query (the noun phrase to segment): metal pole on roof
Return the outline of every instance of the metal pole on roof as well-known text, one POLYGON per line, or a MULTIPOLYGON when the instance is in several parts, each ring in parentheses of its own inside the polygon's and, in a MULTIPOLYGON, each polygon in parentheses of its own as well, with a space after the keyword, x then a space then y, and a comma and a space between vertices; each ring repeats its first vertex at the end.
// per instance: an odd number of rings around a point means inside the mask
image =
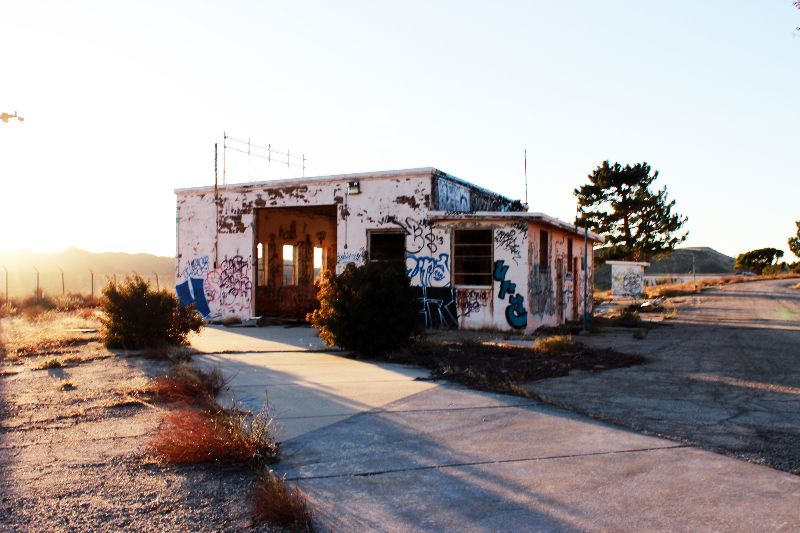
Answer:
POLYGON ((583 315, 583 323, 582 327, 584 331, 588 331, 589 316, 588 305, 588 224, 586 224, 584 230, 584 276, 583 315))

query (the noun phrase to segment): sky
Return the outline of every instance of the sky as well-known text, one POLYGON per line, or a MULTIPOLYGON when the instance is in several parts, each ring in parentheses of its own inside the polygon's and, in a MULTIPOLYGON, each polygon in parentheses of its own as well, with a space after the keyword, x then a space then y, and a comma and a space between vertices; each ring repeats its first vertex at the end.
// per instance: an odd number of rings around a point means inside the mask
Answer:
MULTIPOLYGON (((0 123, 0 250, 27 249, 49 253, 69 248, 175 255, 175 188, 214 185, 214 143, 223 144, 223 133, 308 157, 307 176, 431 166, 516 199, 524 196, 523 150, 527 149, 530 208, 572 222, 577 207, 573 192, 603 160, 650 163, 681 214, 688 216, 689 246, 710 246, 729 255, 767 246, 785 249, 800 214, 800 12, 790 0, 668 1, 643 0, 487 2, 447 1, 362 2, 172 1, 115 2, 0 0, 0 112, 17 113, 26 120, 0 123)), ((299 176, 302 171, 227 151, 227 183, 299 176)))

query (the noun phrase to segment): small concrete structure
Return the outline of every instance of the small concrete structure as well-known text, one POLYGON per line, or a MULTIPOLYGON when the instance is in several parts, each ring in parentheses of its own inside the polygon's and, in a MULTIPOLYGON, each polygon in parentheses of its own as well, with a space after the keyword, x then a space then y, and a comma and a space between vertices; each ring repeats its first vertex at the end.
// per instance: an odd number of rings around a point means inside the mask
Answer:
POLYGON ((427 327, 488 328, 531 333, 541 326, 554 326, 583 316, 583 292, 588 293, 591 307, 594 242, 603 242, 603 237, 588 231, 588 265, 584 271, 584 229, 541 213, 528 212, 521 203, 429 167, 425 168, 192 188, 177 190, 177 215, 176 292, 184 303, 193 304, 206 319, 238 318, 244 321, 254 316, 303 318, 317 303, 317 282, 324 271, 341 272, 350 263, 401 261, 418 296, 420 319, 427 327))
POLYGON ((651 264, 647 262, 613 261, 605 262, 612 267, 612 298, 640 298, 644 291, 644 269, 651 264))

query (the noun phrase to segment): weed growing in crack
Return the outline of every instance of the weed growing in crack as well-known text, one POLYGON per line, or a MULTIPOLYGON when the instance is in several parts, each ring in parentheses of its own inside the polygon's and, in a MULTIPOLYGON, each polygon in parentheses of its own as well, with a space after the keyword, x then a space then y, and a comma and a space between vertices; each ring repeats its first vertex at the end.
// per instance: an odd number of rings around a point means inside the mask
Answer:
POLYGON ((312 513, 309 508, 305 494, 296 486, 290 486, 282 479, 277 477, 271 469, 258 476, 250 492, 250 497, 253 517, 258 522, 265 522, 291 528, 295 531, 313 531, 312 518, 312 513))

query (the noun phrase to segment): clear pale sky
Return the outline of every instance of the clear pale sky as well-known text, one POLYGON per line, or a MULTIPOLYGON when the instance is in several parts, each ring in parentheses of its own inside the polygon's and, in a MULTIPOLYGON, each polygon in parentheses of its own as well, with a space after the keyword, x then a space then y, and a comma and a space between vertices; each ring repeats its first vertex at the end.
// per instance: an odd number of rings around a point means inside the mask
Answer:
MULTIPOLYGON (((530 209, 571 221, 575 212, 574 190, 602 160, 651 163, 689 221, 689 246, 711 246, 730 255, 766 245, 788 250, 786 242, 800 216, 800 12, 790 0, 441 2, 235 2, 0 1, 0 112, 19 112, 26 120, 0 124, 0 250, 59 251, 71 246, 92 250, 175 254, 175 188, 213 184, 213 145, 227 133, 307 155, 310 175, 432 166, 515 198, 523 197, 523 150, 527 147, 530 209)), ((228 154, 229 182, 297 176, 299 172, 228 154)))

